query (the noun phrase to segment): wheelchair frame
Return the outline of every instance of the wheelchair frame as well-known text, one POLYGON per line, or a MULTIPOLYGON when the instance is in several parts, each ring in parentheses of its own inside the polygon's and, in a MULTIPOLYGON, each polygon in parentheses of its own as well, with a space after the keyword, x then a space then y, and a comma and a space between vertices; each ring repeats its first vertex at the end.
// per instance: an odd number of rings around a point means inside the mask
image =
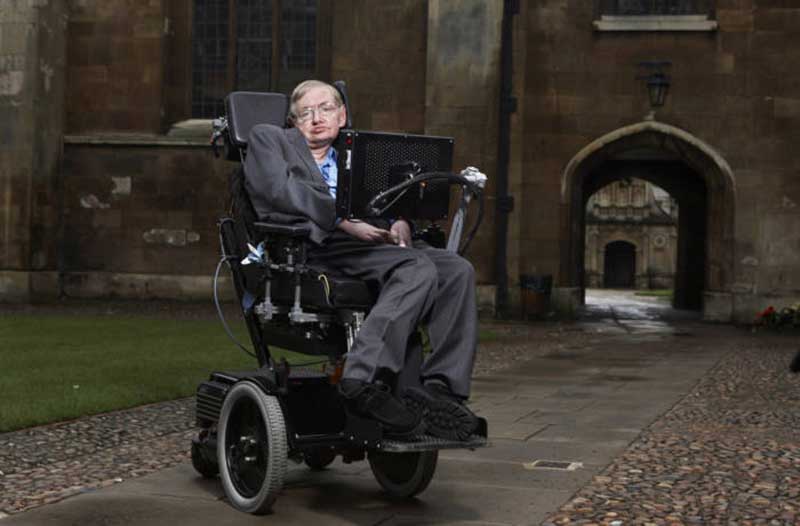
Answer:
MULTIPOLYGON (((220 475, 228 501, 240 511, 259 514, 269 511, 283 484, 288 459, 305 463, 313 470, 325 469, 339 454, 345 463, 367 459, 378 483, 393 497, 409 498, 423 491, 433 478, 439 449, 486 447, 488 426, 483 418, 476 433, 465 441, 451 441, 424 435, 401 441, 384 437, 378 423, 348 411, 336 387, 346 355, 370 307, 355 293, 350 305, 304 309, 304 295, 322 281, 326 301, 331 304, 331 287, 327 275, 309 266, 306 259, 307 226, 256 221, 243 187, 243 169, 241 165, 232 175, 233 217, 223 217, 219 222, 222 263, 230 266, 234 286, 259 366, 255 370, 214 372, 198 387, 196 395, 196 421, 201 430, 192 441, 191 456, 194 469, 206 478, 220 475), (269 344, 310 354, 327 356, 328 368, 322 371, 290 366, 285 360, 278 362, 270 355, 269 344)), ((247 134, 255 123, 284 124, 289 102, 284 95, 237 92, 226 97, 227 118, 216 122, 212 145, 223 139, 228 160, 244 161, 247 134)), ((486 177, 473 169, 458 176, 449 173, 446 178, 463 186, 462 202, 453 223, 448 248, 458 247, 468 201, 482 189, 486 177)), ((418 371, 423 359, 418 335, 412 335, 413 349, 398 383, 405 386, 418 382, 418 371)), ((350 283, 352 289, 363 294, 364 284, 350 283)), ((335 283, 348 284, 349 278, 336 277, 335 283)), ((373 205, 392 192, 377 195, 373 205)), ((346 102, 343 83, 336 83, 346 102)), ((407 187, 413 180, 393 188, 407 187)))

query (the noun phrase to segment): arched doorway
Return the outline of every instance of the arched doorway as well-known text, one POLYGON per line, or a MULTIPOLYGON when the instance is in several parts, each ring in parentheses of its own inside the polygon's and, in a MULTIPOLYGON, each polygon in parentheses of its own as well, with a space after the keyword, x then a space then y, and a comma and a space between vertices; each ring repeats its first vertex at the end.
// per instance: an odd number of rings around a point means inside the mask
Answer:
MULTIPOLYGON (((659 290, 663 294, 674 289, 679 208, 675 199, 661 187, 637 178, 620 180, 601 188, 590 197, 586 207, 585 220, 585 230, 584 283, 587 288, 608 288, 606 277, 606 254, 610 242, 624 241, 635 247, 635 275, 630 286, 640 290, 659 290)), ((610 261, 614 261, 613 245, 610 261)))
POLYGON ((604 271, 603 275, 605 288, 635 288, 636 266, 636 247, 632 243, 625 241, 614 241, 607 244, 604 251, 604 271))
MULTIPOLYGON (((677 257, 673 303, 675 307, 701 310, 709 297, 729 302, 732 275, 735 191, 733 175, 726 161, 711 147, 684 130, 654 121, 645 121, 616 130, 590 143, 574 156, 562 175, 562 237, 566 242, 567 253, 563 256, 558 286, 574 291, 577 301, 582 301, 585 286, 584 278, 585 209, 588 198, 598 189, 620 179, 638 177, 661 187, 674 197, 683 213, 679 216, 677 257)), ((720 311, 718 303, 714 311, 720 311)))

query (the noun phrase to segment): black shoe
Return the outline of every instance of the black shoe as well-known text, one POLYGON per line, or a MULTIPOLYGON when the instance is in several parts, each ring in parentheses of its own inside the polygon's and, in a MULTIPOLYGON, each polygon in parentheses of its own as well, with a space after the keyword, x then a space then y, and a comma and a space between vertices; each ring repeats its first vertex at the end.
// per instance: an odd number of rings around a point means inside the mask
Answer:
POLYGON ((387 437, 398 438, 406 438, 420 434, 424 431, 421 413, 408 407, 391 394, 389 386, 381 383, 370 383, 349 379, 342 379, 339 384, 339 390, 349 408, 359 415, 376 420, 381 424, 384 433, 387 437))
POLYGON ((462 441, 468 439, 477 429, 479 422, 478 417, 465 406, 461 398, 453 394, 446 386, 436 383, 430 383, 421 388, 411 387, 404 392, 404 400, 409 407, 422 413, 427 433, 440 438, 462 441))

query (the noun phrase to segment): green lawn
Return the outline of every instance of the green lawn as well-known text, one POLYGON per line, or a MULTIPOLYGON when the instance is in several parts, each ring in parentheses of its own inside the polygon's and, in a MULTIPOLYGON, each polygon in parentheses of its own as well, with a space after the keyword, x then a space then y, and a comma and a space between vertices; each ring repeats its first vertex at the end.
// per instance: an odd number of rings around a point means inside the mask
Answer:
MULTIPOLYGON (((2 315, 0 324, 0 432, 97 413, 194 395, 198 383, 206 379, 212 370, 256 367, 256 360, 245 354, 230 341, 218 320, 175 320, 147 317, 2 315)), ((274 350, 275 356, 285 356, 290 363, 306 363, 325 358, 274 350)), ((234 331, 239 341, 249 348, 249 337, 240 322, 234 331)), ((499 337, 492 330, 481 330, 481 341, 490 341, 499 337)))
MULTIPOLYGON (((230 342, 218 321, 174 320, 141 317, 135 318, 3 315, 0 323, 0 432, 101 412, 192 395, 198 383, 204 380, 212 370, 256 366, 257 362, 230 342)), ((291 363, 314 361, 317 357, 283 353, 291 363)), ((244 327, 235 331, 241 343, 249 343, 244 327)))

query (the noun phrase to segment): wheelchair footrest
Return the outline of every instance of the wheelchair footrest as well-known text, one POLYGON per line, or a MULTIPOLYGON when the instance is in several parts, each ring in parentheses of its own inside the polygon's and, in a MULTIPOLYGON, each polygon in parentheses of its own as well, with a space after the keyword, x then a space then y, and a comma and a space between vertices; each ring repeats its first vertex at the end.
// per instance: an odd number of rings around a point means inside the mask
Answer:
POLYGON ((475 449, 489 446, 488 438, 488 426, 487 421, 483 418, 479 417, 478 427, 470 437, 465 440, 455 440, 445 439, 424 434, 401 440, 395 439, 383 439, 380 443, 380 449, 389 452, 417 452, 444 449, 475 449))
POLYGON ((472 435, 468 439, 461 441, 444 439, 428 435, 418 435, 406 440, 399 440, 383 439, 380 444, 380 449, 387 452, 417 452, 444 449, 473 449, 485 447, 489 445, 487 437, 479 435, 472 435))

